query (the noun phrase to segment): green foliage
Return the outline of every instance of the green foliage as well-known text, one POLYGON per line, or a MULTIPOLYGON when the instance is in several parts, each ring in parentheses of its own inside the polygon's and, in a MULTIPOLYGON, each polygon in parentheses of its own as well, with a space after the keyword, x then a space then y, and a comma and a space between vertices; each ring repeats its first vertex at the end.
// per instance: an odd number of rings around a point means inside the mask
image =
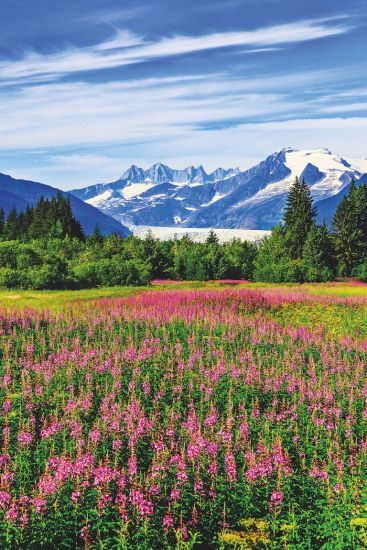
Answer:
POLYGON ((225 268, 224 279, 243 279, 250 280, 253 278, 254 262, 257 255, 257 248, 256 244, 249 241, 241 241, 238 239, 233 239, 232 241, 228 242, 224 245, 224 262, 225 268))
POLYGON ((355 273, 355 274, 359 280, 366 282, 367 280, 367 262, 366 260, 363 262, 356 268, 355 273))
POLYGON ((302 282, 304 279, 304 268, 303 261, 299 259, 292 259, 289 253, 284 229, 281 225, 277 225, 273 230, 270 236, 262 240, 259 245, 258 255, 255 261, 254 279, 259 281, 270 282, 302 282))
POLYGON ((7 267, 14 268, 16 267, 18 250, 19 248, 19 243, 16 241, 10 241, 6 242, 0 242, 0 267, 7 267))
POLYGON ((18 286, 19 282, 19 276, 17 270, 13 269, 9 267, 0 267, 0 288, 15 288, 18 286))
POLYGON ((18 214, 14 207, 11 209, 5 222, 3 209, 0 212, 0 236, 4 241, 13 240, 24 240, 46 238, 75 238, 83 240, 85 237, 79 221, 73 215, 70 198, 65 198, 60 191, 56 196, 49 199, 42 197, 37 201, 34 207, 27 207, 26 210, 18 214))
POLYGON ((304 179, 301 182, 297 177, 294 183, 289 190, 284 216, 284 226, 287 248, 292 259, 297 259, 302 257, 303 249, 309 232, 315 221, 316 215, 316 209, 314 208, 310 190, 304 179))
POLYGON ((62 268, 58 264, 53 265, 47 264, 43 264, 45 265, 30 268, 27 273, 28 277, 27 283, 26 283, 28 287, 36 290, 49 289, 53 289, 62 288, 63 284, 64 274, 62 268))
POLYGON ((79 222, 74 217, 70 203, 61 193, 49 200, 42 198, 32 207, 18 214, 13 208, 5 221, 4 214, 0 209, 0 267, 3 271, 0 280, 0 286, 7 288, 42 289, 92 288, 101 286, 134 285, 146 285, 153 279, 167 279, 199 281, 218 280, 255 280, 267 282, 323 282, 332 280, 336 274, 346 276, 355 275, 367 281, 367 187, 364 183, 358 187, 352 181, 348 194, 339 204, 332 222, 332 233, 324 224, 320 226, 315 223, 316 210, 306 181, 296 179, 288 194, 283 223, 273 229, 270 236, 262 240, 258 245, 237 239, 221 244, 214 230, 210 231, 205 243, 194 242, 188 234, 180 239, 161 241, 150 231, 143 240, 132 235, 125 239, 115 233, 104 237, 97 226, 91 235, 85 238, 79 222))
POLYGON ((365 184, 356 187, 354 181, 352 181, 347 195, 342 200, 337 208, 332 222, 333 234, 338 264, 338 271, 340 275, 350 276, 360 263, 366 259, 367 249, 367 188, 365 184))
POLYGON ((297 179, 289 192, 284 217, 284 224, 273 229, 270 237, 265 239, 260 243, 255 265, 254 276, 255 280, 270 282, 323 282, 333 280, 335 275, 348 276, 354 274, 363 279, 367 279, 367 188, 364 183, 358 187, 352 182, 347 196, 342 199, 332 221, 332 234, 324 224, 318 226, 315 222, 316 210, 313 205, 310 191, 305 182, 297 179))
POLYGON ((305 267, 305 280, 312 282, 323 282, 332 280, 335 276, 334 261, 334 250, 332 238, 325 224, 318 226, 314 223, 309 232, 303 250, 303 255, 305 267))
POLYGON ((151 276, 150 266, 146 262, 136 259, 125 260, 119 256, 115 256, 111 259, 101 259, 97 261, 83 263, 74 265, 71 276, 76 288, 92 288, 98 286, 115 286, 119 285, 126 286, 130 286, 135 285, 140 286, 149 284, 151 276))

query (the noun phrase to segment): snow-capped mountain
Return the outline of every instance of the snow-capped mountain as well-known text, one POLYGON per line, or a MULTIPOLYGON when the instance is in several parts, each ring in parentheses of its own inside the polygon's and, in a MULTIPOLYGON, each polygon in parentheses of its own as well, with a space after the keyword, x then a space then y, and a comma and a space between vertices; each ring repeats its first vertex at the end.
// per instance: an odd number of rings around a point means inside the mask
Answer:
POLYGON ((228 184, 228 180, 240 173, 239 169, 227 169, 220 168, 209 174, 205 172, 202 166, 197 167, 191 166, 183 170, 174 170, 161 163, 157 163, 147 170, 132 165, 118 180, 109 184, 98 184, 82 189, 78 189, 71 191, 74 195, 98 208, 119 220, 131 225, 155 225, 162 226, 179 224, 185 221, 191 213, 222 197, 236 185, 235 180, 228 184))
POLYGON ((316 204, 320 203, 320 213, 329 221, 338 202, 338 198, 348 186, 352 178, 360 181, 367 172, 367 159, 352 159, 342 158, 326 149, 306 150, 297 151, 288 147, 271 155, 257 165, 242 172, 237 169, 226 169, 220 168, 209 174, 200 166, 196 168, 192 166, 182 170, 174 170, 163 164, 159 163, 146 170, 133 165, 117 181, 107 184, 100 184, 72 191, 74 195, 124 223, 130 225, 242 228, 249 229, 268 229, 281 220, 287 193, 296 176, 304 178, 310 187, 316 204))

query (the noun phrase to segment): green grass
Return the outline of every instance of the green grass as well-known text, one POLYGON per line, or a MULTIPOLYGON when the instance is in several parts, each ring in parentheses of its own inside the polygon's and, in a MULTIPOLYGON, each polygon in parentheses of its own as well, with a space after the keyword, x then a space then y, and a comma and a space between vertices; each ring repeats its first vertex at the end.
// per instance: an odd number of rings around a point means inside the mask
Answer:
MULTIPOLYGON (((183 288, 189 289, 198 288, 223 288, 224 284, 212 282, 182 282, 163 284, 147 287, 107 287, 79 290, 45 290, 41 291, 29 290, 0 290, 0 307, 23 309, 25 306, 41 310, 46 309, 57 312, 61 311, 70 303, 76 301, 85 301, 103 298, 112 298, 128 296, 134 293, 151 289, 164 291, 165 290, 183 288)), ((285 291, 300 291, 322 296, 333 295, 343 297, 367 297, 367 286, 357 286, 346 283, 293 284, 289 283, 284 284, 266 283, 244 283, 240 285, 233 286, 233 288, 268 289, 281 289, 285 291)), ((306 314, 302 321, 306 324, 315 320, 306 314)), ((288 322, 294 319, 287 319, 288 322)))
POLYGON ((52 311, 61 311, 69 304, 74 301, 84 301, 102 298, 124 297, 143 289, 140 287, 112 287, 110 288, 99 288, 80 290, 45 290, 41 291, 25 290, 0 290, 0 307, 5 307, 10 308, 15 307, 21 309, 25 307, 29 307, 37 309, 48 309, 52 311))

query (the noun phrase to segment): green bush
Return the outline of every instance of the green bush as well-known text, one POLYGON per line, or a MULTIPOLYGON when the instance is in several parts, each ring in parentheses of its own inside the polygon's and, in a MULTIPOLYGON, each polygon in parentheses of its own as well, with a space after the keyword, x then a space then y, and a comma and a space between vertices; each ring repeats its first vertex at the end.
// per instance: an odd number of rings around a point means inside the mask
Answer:
POLYGON ((63 288, 64 284, 63 283, 64 278, 62 273, 58 270, 57 266, 47 264, 43 264, 45 265, 34 267, 29 269, 27 273, 28 277, 28 282, 27 287, 33 289, 37 290, 50 289, 54 289, 63 288))
POLYGON ((326 282, 334 280, 334 271, 329 267, 325 266, 323 267, 307 267, 305 273, 305 281, 310 282, 326 282))
POLYGON ((19 285, 20 279, 17 270, 13 269, 9 267, 0 267, 0 288, 6 288, 10 289, 13 288, 17 288, 19 285))
POLYGON ((362 262, 357 268, 355 272, 355 274, 359 280, 360 279, 362 281, 367 281, 367 261, 362 262))
POLYGON ((19 270, 26 270, 32 267, 42 265, 42 260, 40 256, 33 249, 29 247, 24 247, 19 249, 19 252, 16 257, 16 265, 19 270))
MULTIPOLYGON (((151 265, 141 260, 135 259, 128 260, 122 261, 119 267, 121 279, 119 284, 130 286, 143 286, 149 284, 151 279, 151 265)), ((114 260, 119 263, 118 259, 114 260)))
POLYGON ((137 259, 126 260, 120 256, 116 256, 111 259, 102 259, 97 261, 84 263, 74 266, 72 270, 72 278, 76 286, 80 288, 89 288, 97 286, 116 286, 121 285, 126 286, 130 286, 134 285, 139 286, 149 284, 151 276, 150 264, 137 259))
POLYGON ((6 267, 15 268, 17 263, 17 256, 19 248, 19 245, 18 241, 6 241, 0 243, 0 267, 6 267))

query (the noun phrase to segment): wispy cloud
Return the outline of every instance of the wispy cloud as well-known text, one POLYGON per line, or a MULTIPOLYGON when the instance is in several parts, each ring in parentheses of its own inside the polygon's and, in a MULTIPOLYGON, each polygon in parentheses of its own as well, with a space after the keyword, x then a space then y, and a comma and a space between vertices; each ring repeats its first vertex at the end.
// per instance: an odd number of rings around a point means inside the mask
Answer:
POLYGON ((122 82, 96 83, 51 83, 14 90, 3 91, 1 95, 0 139, 3 149, 78 146, 94 144, 145 142, 157 140, 161 143, 176 136, 183 136, 204 128, 212 128, 220 125, 233 126, 256 119, 284 119, 306 110, 306 106, 313 115, 313 105, 300 97, 305 86, 321 86, 325 79, 338 79, 338 72, 311 71, 304 73, 296 73, 260 78, 239 78, 221 72, 204 75, 185 75, 160 79, 152 78, 122 82))
POLYGON ((139 6, 129 7, 117 9, 110 9, 106 8, 101 10, 98 10, 83 16, 80 18, 82 22, 83 21, 91 22, 95 24, 106 24, 115 25, 119 23, 124 23, 127 21, 133 20, 146 14, 153 9, 153 5, 146 5, 144 6, 139 6))
MULTIPOLYGON (((367 130, 367 118, 348 118, 299 119, 274 122, 243 124, 234 128, 224 128, 209 132, 176 135, 174 139, 164 141, 154 140, 145 144, 143 150, 139 144, 121 144, 119 148, 97 148, 105 154, 70 153, 37 155, 42 158, 42 166, 32 164, 28 156, 28 162, 22 161, 22 168, 16 168, 16 159, 8 158, 7 169, 13 176, 45 182, 68 189, 105 181, 113 181, 133 162, 146 168, 159 160, 173 167, 181 168, 193 164, 197 165, 204 163, 206 170, 212 170, 219 166, 238 166, 243 169, 253 166, 275 151, 289 145, 301 149, 308 149, 322 147, 326 144, 333 152, 348 157, 365 157, 367 153, 364 140, 367 130)), ((4 163, 0 169, 4 170, 4 163)))
POLYGON ((245 78, 221 72, 204 75, 186 75, 92 84, 80 82, 49 83, 5 91, 1 93, 0 141, 3 152, 8 151, 9 162, 5 167, 2 162, 0 169, 21 177, 29 177, 69 188, 98 181, 106 181, 115 179, 127 164, 134 162, 145 165, 161 160, 177 166, 204 162, 210 170, 218 164, 237 164, 244 168, 260 160, 268 153, 287 145, 309 148, 327 145, 344 153, 343 140, 358 153, 364 147, 362 138, 367 128, 367 119, 324 118, 323 105, 306 98, 312 89, 331 89, 343 77, 345 83, 350 76, 341 70, 314 71, 245 78), (14 155, 33 150, 35 158, 43 158, 44 166, 28 164, 26 169, 16 171, 14 155), (47 152, 39 156, 37 149, 47 152))
POLYGON ((161 38, 155 41, 151 41, 127 31, 118 31, 114 37, 96 45, 82 48, 72 48, 49 54, 41 54, 34 51, 26 53, 23 58, 17 60, 1 61, 0 66, 0 79, 9 83, 27 79, 36 80, 55 80, 67 75, 104 69, 108 69, 141 63, 152 60, 194 53, 222 48, 246 47, 251 51, 297 43, 334 36, 348 32, 352 27, 348 22, 320 19, 316 19, 260 28, 249 31, 241 31, 219 32, 197 36, 180 35, 161 38))
POLYGON ((322 111, 326 113, 347 113, 354 112, 367 111, 367 102, 360 102, 356 103, 352 103, 333 105, 323 107, 322 111))

